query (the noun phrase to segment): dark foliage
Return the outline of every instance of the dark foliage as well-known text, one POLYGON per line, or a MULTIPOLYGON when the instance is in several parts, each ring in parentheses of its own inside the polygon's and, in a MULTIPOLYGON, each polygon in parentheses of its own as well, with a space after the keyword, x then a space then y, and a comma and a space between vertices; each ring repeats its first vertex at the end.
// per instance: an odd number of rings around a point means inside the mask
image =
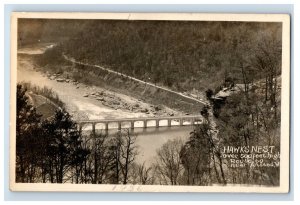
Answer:
POLYGON ((67 182, 78 183, 101 183, 126 184, 132 181, 130 173, 137 153, 137 149, 135 145, 136 136, 131 134, 126 128, 114 136, 99 135, 93 132, 90 136, 83 135, 77 125, 71 118, 70 114, 63 109, 57 109, 54 117, 45 120, 41 120, 41 115, 37 114, 35 108, 29 103, 26 94, 27 90, 21 85, 17 85, 17 116, 16 149, 17 153, 16 166, 16 182, 27 183, 47 182, 54 183, 63 183, 67 182))
MULTIPOLYGON (((239 83, 243 82, 243 75, 239 72, 241 63, 245 58, 258 54, 255 50, 257 46, 262 45, 268 40, 281 44, 281 24, 277 23, 227 22, 161 21, 129 21, 107 20, 30 20, 23 19, 19 24, 19 46, 29 41, 54 42, 63 45, 56 48, 79 61, 105 66, 128 75, 147 81, 170 87, 176 90, 185 91, 195 88, 201 90, 218 86, 221 81, 225 80, 227 84, 239 83), (32 33, 29 27, 34 27, 41 32, 32 33)), ((260 78, 261 71, 251 72, 253 76, 248 76, 250 80, 260 78)), ((49 53, 52 63, 60 62, 60 57, 49 53)), ((281 55, 276 54, 276 58, 280 59, 281 55)))

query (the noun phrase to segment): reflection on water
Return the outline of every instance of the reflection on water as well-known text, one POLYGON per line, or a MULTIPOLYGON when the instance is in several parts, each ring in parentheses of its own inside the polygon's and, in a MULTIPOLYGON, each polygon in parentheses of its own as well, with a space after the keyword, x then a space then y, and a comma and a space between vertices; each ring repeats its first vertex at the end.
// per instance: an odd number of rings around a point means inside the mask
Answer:
MULTIPOLYGON (((136 133, 136 129, 142 130, 142 132, 146 132, 153 131, 151 128, 156 128, 156 122, 153 120, 148 120, 147 123, 147 128, 149 128, 151 129, 144 129, 144 123, 141 119, 141 121, 135 121, 134 123, 135 131, 136 133)), ((163 131, 164 129, 162 128, 168 128, 168 120, 167 120, 161 119, 163 120, 159 120, 159 126, 163 129, 159 129, 159 131, 163 131)), ((114 130, 113 133, 117 131, 118 126, 118 122, 109 122, 108 125, 109 130, 114 130)), ((95 128, 98 130, 104 130, 105 128, 105 123, 104 123, 99 122, 95 124, 95 128)), ((92 130, 92 123, 88 123, 83 125, 82 130, 89 131, 87 130, 92 130)), ((131 128, 131 122, 122 122, 121 125, 122 129, 127 128, 131 128)), ((173 119, 175 120, 171 120, 171 126, 180 126, 180 124, 179 120, 173 119)), ((191 121, 183 121, 183 126, 192 126, 191 121)), ((203 121, 197 121, 193 123, 196 124, 194 125, 203 123, 201 122, 203 121)))
POLYGON ((139 150, 140 152, 136 159, 138 163, 142 163, 145 162, 149 167, 154 161, 155 163, 156 150, 158 149, 165 143, 169 140, 178 139, 182 139, 184 142, 188 140, 190 132, 193 130, 193 126, 182 126, 180 127, 170 127, 148 128, 145 129, 139 128, 135 130, 134 129, 134 133, 138 135, 137 140, 137 145, 139 146, 139 150))
MULTIPOLYGON (((155 161, 156 151, 158 149, 165 143, 169 140, 178 139, 182 139, 184 142, 188 140, 191 131, 193 131, 193 126, 175 126, 171 127, 163 127, 155 128, 157 127, 140 128, 136 128, 130 131, 137 135, 136 144, 138 148, 138 155, 136 158, 136 163, 141 163, 145 162, 149 167, 155 161)), ((119 131, 116 129, 109 129, 108 135, 116 134, 119 131)), ((105 133, 105 130, 96 129, 96 133, 105 133)), ((86 132, 91 132, 89 131, 83 131, 86 132)))

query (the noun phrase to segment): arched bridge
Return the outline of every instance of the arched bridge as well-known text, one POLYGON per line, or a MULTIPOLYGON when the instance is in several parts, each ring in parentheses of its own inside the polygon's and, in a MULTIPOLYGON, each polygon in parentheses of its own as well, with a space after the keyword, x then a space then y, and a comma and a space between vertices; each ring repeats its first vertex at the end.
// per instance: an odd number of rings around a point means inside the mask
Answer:
POLYGON ((123 128, 124 124, 130 124, 129 128, 133 129, 137 127, 135 124, 137 122, 142 122, 143 124, 143 128, 151 127, 148 124, 149 121, 155 122, 155 127, 160 127, 169 126, 167 127, 176 126, 181 126, 188 125, 201 124, 203 121, 203 117, 200 115, 195 115, 193 116, 176 116, 156 117, 152 117, 130 118, 109 119, 93 120, 87 120, 79 121, 78 124, 80 130, 82 130, 83 126, 88 125, 92 125, 92 130, 94 134, 95 132, 97 123, 98 124, 103 124, 105 128, 104 128, 106 132, 110 129, 109 124, 113 123, 118 125, 117 126, 118 130, 120 130, 123 128), (164 121, 168 123, 163 123, 160 121, 164 121), (176 122, 177 123, 172 123, 172 122, 176 122))

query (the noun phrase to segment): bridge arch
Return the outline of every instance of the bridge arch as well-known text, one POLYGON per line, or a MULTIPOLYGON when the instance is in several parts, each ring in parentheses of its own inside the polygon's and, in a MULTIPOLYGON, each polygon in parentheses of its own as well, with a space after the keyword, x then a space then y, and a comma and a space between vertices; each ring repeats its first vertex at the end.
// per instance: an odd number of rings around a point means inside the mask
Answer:
POLYGON ((113 129, 131 128, 133 129, 137 127, 147 128, 147 127, 178 126, 190 125, 199 124, 203 123, 203 117, 201 116, 180 116, 174 117, 169 116, 171 117, 156 117, 134 118, 112 119, 92 120, 80 121, 78 122, 79 128, 79 129, 83 129, 88 130, 92 129, 93 133, 97 129, 106 129, 104 130, 113 129))
POLYGON ((147 121, 142 119, 141 119, 134 120, 134 121, 133 125, 134 123, 134 128, 146 128, 147 126, 147 121))
POLYGON ((159 127, 159 120, 157 119, 150 119, 146 121, 147 125, 147 127, 159 127))

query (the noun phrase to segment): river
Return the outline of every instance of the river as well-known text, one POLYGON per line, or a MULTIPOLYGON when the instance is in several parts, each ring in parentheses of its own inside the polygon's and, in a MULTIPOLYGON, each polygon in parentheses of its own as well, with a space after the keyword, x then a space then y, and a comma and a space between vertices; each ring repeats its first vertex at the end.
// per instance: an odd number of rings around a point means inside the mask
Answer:
MULTIPOLYGON (((102 88, 91 86, 86 86, 82 84, 78 86, 71 83, 59 82, 50 79, 43 73, 36 70, 31 58, 24 56, 24 54, 30 55, 39 54, 31 50, 23 50, 21 55, 18 56, 17 79, 18 82, 29 82, 34 85, 42 87, 45 86, 52 89, 57 93, 59 97, 66 105, 68 112, 73 116, 75 120, 84 119, 94 120, 97 119, 118 118, 125 117, 130 118, 147 117, 146 113, 140 113, 132 112, 120 109, 113 109, 103 105, 102 103, 94 99, 84 97, 85 93, 100 89, 102 88)), ((158 149, 169 140, 176 139, 181 139, 184 141, 188 140, 189 134, 192 130, 192 126, 164 127, 154 128, 156 127, 140 128, 138 124, 134 131, 137 136, 136 144, 138 148, 138 155, 136 159, 138 163, 146 162, 146 165, 151 166, 151 163, 155 161, 156 151, 158 149)), ((136 102, 142 105, 145 103, 131 97, 118 93, 113 93, 124 99, 136 102)), ((114 130, 110 131, 114 133, 114 130)))

